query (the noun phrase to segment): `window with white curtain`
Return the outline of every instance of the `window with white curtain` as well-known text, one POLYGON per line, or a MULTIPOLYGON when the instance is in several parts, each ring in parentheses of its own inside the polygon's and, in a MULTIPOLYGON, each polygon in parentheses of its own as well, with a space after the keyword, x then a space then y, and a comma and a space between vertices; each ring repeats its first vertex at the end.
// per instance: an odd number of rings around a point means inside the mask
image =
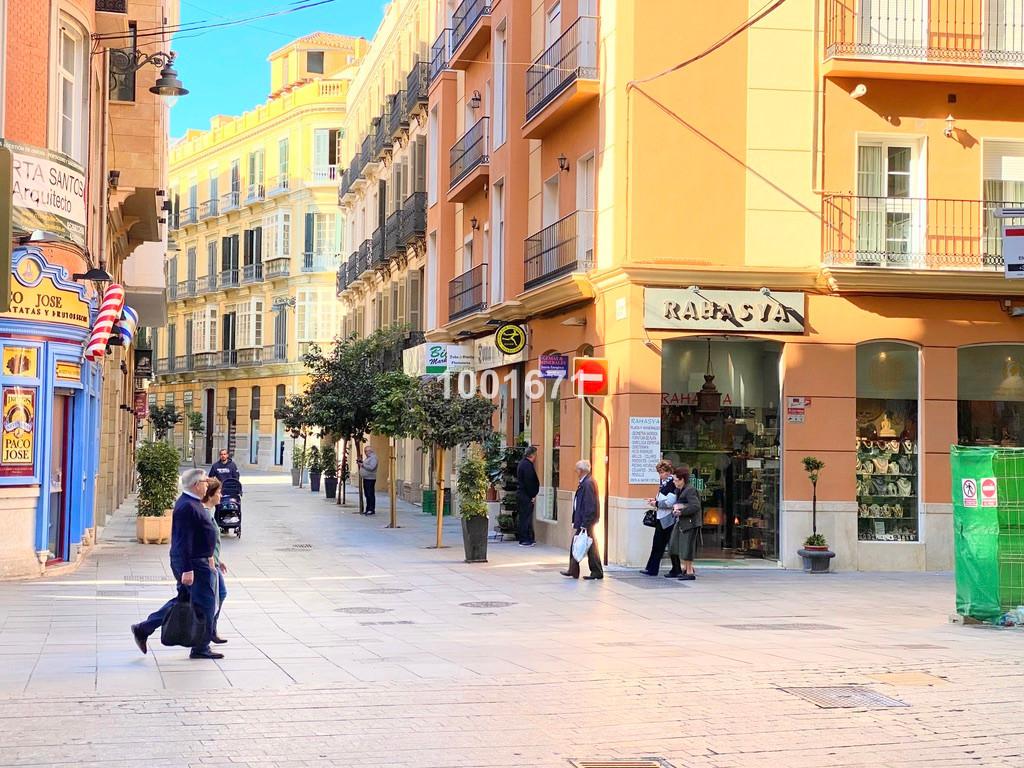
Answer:
POLYGON ((254 298, 249 301, 236 304, 231 309, 236 313, 237 331, 236 342, 237 348, 257 348, 263 346, 263 298, 254 298))
POLYGON ((203 353, 214 352, 218 350, 217 326, 218 322, 217 313, 217 308, 215 306, 197 310, 192 313, 193 353, 203 353))
POLYGON ((291 219, 290 211, 284 210, 278 210, 266 217, 263 222, 263 261, 290 257, 291 219))
POLYGON ((87 34, 81 26, 69 17, 62 14, 59 22, 56 77, 56 97, 53 101, 55 108, 56 142, 58 150, 84 165, 87 161, 88 107, 88 77, 87 34))
POLYGON ((995 216, 1001 207, 1019 207, 1024 205, 1024 142, 983 140, 983 193, 985 218, 984 229, 983 256, 1002 257, 1001 228, 1001 220, 995 216))
POLYGON ((329 342, 339 333, 338 312, 338 302, 333 288, 309 288, 298 288, 296 299, 296 334, 298 342, 329 342))
POLYGON ((924 258, 924 231, 926 215, 922 192, 925 187, 922 177, 923 167, 920 161, 920 143, 915 140, 860 140, 857 151, 857 264, 865 266, 891 266, 908 267, 918 265, 924 258))

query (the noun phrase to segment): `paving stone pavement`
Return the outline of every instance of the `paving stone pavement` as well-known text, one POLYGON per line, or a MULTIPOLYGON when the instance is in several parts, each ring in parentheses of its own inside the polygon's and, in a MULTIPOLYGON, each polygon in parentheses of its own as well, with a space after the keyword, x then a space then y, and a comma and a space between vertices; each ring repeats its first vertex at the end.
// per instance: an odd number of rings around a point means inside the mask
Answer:
POLYGON ((222 554, 231 571, 221 630, 229 639, 222 662, 189 661, 186 650, 158 647, 139 655, 127 627, 160 605, 174 589, 164 547, 137 545, 130 507, 116 515, 82 568, 58 578, 0 584, 0 766, 249 766, 437 767, 571 766, 573 760, 657 758, 676 768, 1024 766, 1024 632, 951 625, 952 581, 949 574, 836 574, 818 577, 778 570, 702 569, 698 581, 684 584, 613 568, 603 582, 570 581, 557 575, 567 556, 557 549, 491 542, 488 564, 464 564, 457 520, 445 522, 446 550, 429 549, 436 520, 402 504, 399 530, 386 530, 386 498, 368 519, 289 485, 286 477, 247 476, 243 538, 225 537, 222 554), (821 708, 792 690, 817 686, 858 686, 905 704, 897 707, 821 708))

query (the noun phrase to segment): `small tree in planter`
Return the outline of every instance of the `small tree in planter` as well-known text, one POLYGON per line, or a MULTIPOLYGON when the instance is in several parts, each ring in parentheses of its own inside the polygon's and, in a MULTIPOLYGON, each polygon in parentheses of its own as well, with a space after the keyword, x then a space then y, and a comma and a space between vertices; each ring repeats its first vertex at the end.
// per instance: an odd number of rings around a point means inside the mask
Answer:
POLYGON ((399 371, 389 371, 378 376, 377 385, 377 398, 372 407, 372 428, 375 433, 389 437, 389 473, 390 517, 389 528, 397 528, 396 439, 412 437, 417 431, 417 411, 411 406, 415 401, 419 385, 418 380, 399 371))
POLYGON ((329 499, 335 499, 337 493, 338 475, 338 465, 337 454, 333 446, 328 445, 323 448, 320 457, 320 464, 322 468, 324 483, 325 496, 329 499))
POLYGON ((812 534, 805 540, 804 548, 797 552, 803 561, 804 572, 820 573, 828 571, 831 559, 836 553, 829 551, 825 537, 817 532, 816 521, 816 488, 820 473, 825 466, 824 462, 814 456, 808 456, 803 458, 802 462, 812 486, 812 534))
POLYGON ((149 408, 148 419, 154 430, 155 436, 158 441, 164 441, 177 424, 183 420, 182 414, 178 413, 173 403, 163 406, 155 405, 149 408))
POLYGON ((303 472, 306 466, 307 458, 306 446, 311 426, 311 402, 306 394, 288 396, 284 406, 275 410, 275 418, 281 420, 286 431, 294 441, 302 440, 302 445, 300 449, 297 444, 293 445, 292 458, 292 486, 301 487, 303 482, 303 472))
POLYGON ((479 447, 472 446, 465 460, 459 466, 457 482, 460 504, 459 513, 461 518, 465 555, 466 563, 487 562, 488 507, 485 498, 488 486, 488 478, 486 472, 486 463, 479 447))
POLYGON ((187 415, 187 427, 191 440, 191 449, 193 461, 193 468, 197 467, 197 460, 195 448, 197 437, 205 428, 202 414, 197 411, 189 411, 187 415))
POLYGON ((319 493, 320 489, 320 484, 323 468, 321 458, 320 449, 315 445, 309 448, 307 465, 308 464, 310 484, 310 491, 314 493, 319 493))
POLYGON ((172 520, 170 514, 178 494, 179 455, 174 447, 163 441, 140 444, 136 452, 136 465, 139 478, 137 513, 137 538, 142 543, 163 544, 170 540, 172 520))
POLYGON ((296 443, 292 449, 292 485, 296 487, 301 487, 302 477, 305 471, 307 460, 307 454, 305 449, 296 443))

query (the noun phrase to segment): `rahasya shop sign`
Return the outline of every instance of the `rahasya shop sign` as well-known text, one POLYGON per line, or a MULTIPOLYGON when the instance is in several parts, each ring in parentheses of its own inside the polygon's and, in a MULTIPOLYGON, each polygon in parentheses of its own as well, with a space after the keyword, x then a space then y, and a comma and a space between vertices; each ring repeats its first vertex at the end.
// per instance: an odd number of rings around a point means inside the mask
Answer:
POLYGON ((29 476, 34 475, 34 459, 36 424, 36 390, 32 388, 13 386, 4 386, 0 398, 0 406, 2 406, 2 433, 0 433, 0 476, 10 477, 29 476))
POLYGON ((805 295, 801 292, 707 290, 691 288, 644 288, 644 323, 647 330, 684 330, 730 332, 777 333, 803 333, 805 328, 805 295))
POLYGON ((0 317, 5 317, 66 325, 78 328, 89 328, 89 305, 76 290, 58 287, 49 275, 44 275, 37 262, 31 258, 25 257, 20 260, 15 270, 16 281, 12 284, 10 312, 0 313, 0 317))

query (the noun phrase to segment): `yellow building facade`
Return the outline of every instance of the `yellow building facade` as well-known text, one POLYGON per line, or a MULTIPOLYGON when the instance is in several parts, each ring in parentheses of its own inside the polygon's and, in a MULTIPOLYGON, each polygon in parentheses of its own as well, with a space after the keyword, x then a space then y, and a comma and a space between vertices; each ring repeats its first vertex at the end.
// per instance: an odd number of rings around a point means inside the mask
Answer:
POLYGON ((335 281, 345 234, 337 198, 339 163, 348 90, 368 43, 361 39, 315 32, 270 54, 271 92, 268 101, 239 117, 215 116, 208 131, 191 131, 171 149, 172 232, 176 247, 168 252, 166 275, 170 304, 167 326, 154 331, 156 386, 149 391, 149 405, 174 405, 180 413, 201 412, 205 429, 192 439, 183 420, 171 437, 186 458, 209 464, 222 447, 228 447, 241 467, 272 469, 290 465, 290 441, 275 413, 287 396, 302 391, 305 371, 300 358, 311 344, 332 342, 340 327, 335 281))

